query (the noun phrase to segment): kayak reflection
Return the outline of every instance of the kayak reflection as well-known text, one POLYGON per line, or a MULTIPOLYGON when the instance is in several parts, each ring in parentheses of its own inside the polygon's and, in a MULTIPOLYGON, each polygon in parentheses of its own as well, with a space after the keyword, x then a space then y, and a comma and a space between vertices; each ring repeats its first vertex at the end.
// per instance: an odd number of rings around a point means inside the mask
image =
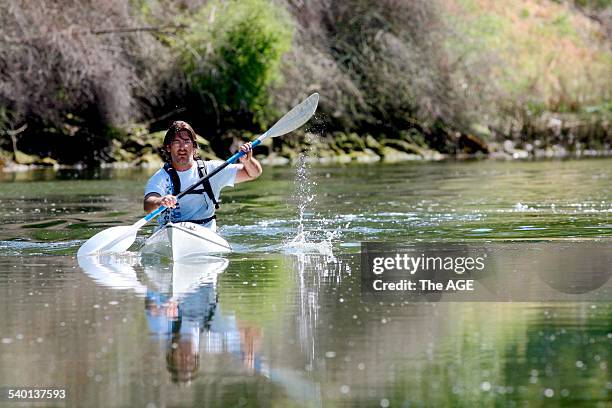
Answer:
POLYGON ((83 271, 87 275, 98 285, 119 290, 131 290, 140 295, 145 295, 151 290, 161 292, 170 296, 176 296, 183 295, 196 290, 199 285, 214 280, 216 283, 216 276, 224 271, 230 262, 226 259, 212 256, 203 256, 196 259, 198 263, 184 264, 163 264, 159 263, 148 265, 139 254, 129 253, 121 253, 77 258, 78 264, 83 271))

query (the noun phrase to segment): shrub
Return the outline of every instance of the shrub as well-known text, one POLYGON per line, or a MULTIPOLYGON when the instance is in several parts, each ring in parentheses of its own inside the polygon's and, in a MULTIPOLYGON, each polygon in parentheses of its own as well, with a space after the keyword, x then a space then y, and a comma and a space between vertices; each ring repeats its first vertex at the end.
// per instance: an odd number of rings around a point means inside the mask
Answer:
MULTIPOLYGON (((448 55, 443 45, 446 32, 436 1, 352 0, 333 2, 320 0, 307 3, 291 3, 290 10, 300 26, 290 61, 284 66, 287 78, 279 103, 284 106, 290 105, 294 95, 302 93, 304 88, 319 86, 322 94, 321 111, 327 114, 329 130, 358 131, 380 136, 395 136, 403 129, 418 128, 427 133, 437 133, 441 119, 460 127, 464 121, 465 105, 456 89, 448 55)), ((438 139, 431 137, 432 144, 439 144, 438 139)))
POLYGON ((71 0, 42 2, 31 0, 0 2, 0 105, 12 113, 7 128, 17 128, 27 122, 28 128, 19 138, 19 143, 27 152, 62 157, 65 162, 99 160, 103 155, 97 154, 109 146, 111 136, 106 130, 141 119, 147 112, 147 102, 156 99, 151 86, 157 74, 156 67, 151 61, 163 60, 159 44, 149 32, 122 33, 114 30, 127 27, 138 27, 141 23, 132 15, 128 2, 120 0, 84 1, 71 0))
POLYGON ((207 103, 202 107, 210 114, 216 115, 216 121, 223 130, 232 127, 250 129, 267 125, 273 112, 271 104, 272 100, 269 91, 271 85, 280 79, 280 64, 282 55, 290 48, 292 32, 290 21, 282 9, 265 0, 239 0, 223 1, 217 0, 211 2, 193 16, 192 29, 187 31, 176 45, 181 49, 180 58, 180 67, 186 76, 189 92, 207 103))
POLYGON ((51 123, 62 121, 67 113, 85 113, 94 110, 102 121, 118 124, 138 116, 138 105, 132 95, 132 89, 139 84, 137 73, 125 51, 130 48, 131 39, 116 35, 94 35, 91 30, 97 28, 105 28, 129 25, 130 15, 122 2, 110 1, 82 1, 42 2, 27 0, 20 2, 3 2, 0 6, 0 23, 3 35, 0 48, 0 104, 9 108, 22 120, 28 119, 51 123))

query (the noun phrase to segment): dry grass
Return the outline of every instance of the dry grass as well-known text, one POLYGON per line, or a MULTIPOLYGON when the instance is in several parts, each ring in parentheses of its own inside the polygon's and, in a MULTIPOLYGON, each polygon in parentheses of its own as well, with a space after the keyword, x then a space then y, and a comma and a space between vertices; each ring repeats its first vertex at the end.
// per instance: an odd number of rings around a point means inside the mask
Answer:
POLYGON ((467 50, 459 44, 455 44, 454 52, 486 52, 497 56, 498 60, 492 80, 497 82, 501 90, 508 93, 508 102, 519 106, 527 104, 551 111, 577 111, 591 104, 598 104, 610 99, 612 87, 612 54, 603 27, 584 15, 576 12, 567 4, 559 4, 549 1, 522 0, 518 1, 472 0, 447 0, 449 22, 467 37, 472 39, 472 50, 467 50))

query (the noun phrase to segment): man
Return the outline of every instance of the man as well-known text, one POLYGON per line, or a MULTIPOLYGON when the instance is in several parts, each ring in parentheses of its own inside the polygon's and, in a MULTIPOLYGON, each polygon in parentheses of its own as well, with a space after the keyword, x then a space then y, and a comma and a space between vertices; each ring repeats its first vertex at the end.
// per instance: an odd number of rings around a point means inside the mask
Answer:
POLYGON ((198 148, 195 132, 188 123, 181 121, 175 121, 166 133, 162 150, 162 156, 166 164, 150 178, 145 188, 144 209, 147 214, 162 205, 169 208, 158 219, 161 226, 169 222, 175 222, 188 221, 197 223, 216 231, 215 211, 218 207, 219 197, 222 188, 243 182, 252 180, 260 176, 262 172, 261 164, 253 157, 251 142, 244 144, 239 149, 247 154, 240 158, 240 164, 230 164, 198 188, 177 200, 176 195, 221 165, 223 161, 200 161, 197 154, 198 148))

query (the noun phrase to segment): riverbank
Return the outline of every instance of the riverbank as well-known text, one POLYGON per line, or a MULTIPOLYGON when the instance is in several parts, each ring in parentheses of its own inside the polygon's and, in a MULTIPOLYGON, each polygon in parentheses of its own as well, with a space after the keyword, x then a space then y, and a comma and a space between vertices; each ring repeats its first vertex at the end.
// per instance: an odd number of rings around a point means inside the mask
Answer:
MULTIPOLYGON (((283 166, 297 163, 301 155, 306 154, 309 162, 324 165, 328 164, 417 162, 423 162, 457 160, 534 160, 612 157, 612 146, 606 145, 598 149, 576 144, 572 148, 558 144, 545 144, 540 138, 526 143, 516 143, 510 139, 503 142, 487 143, 473 135, 459 137, 459 147, 455 153, 443 153, 432 149, 425 145, 420 145, 407 137, 400 139, 385 139, 378 141, 370 135, 360 136, 354 133, 345 134, 339 133, 323 136, 310 133, 302 133, 288 137, 283 143, 275 143, 271 139, 256 149, 256 157, 266 166, 283 166)), ((94 167, 107 168, 159 168, 163 163, 158 153, 163 139, 162 131, 145 137, 134 137, 125 145, 115 144, 108 156, 109 160, 93 164, 81 163, 65 164, 49 158, 19 153, 18 157, 27 162, 18 162, 9 159, 1 162, 0 172, 17 172, 48 168, 59 169, 82 169, 94 167)), ((231 146, 225 152, 215 152, 208 141, 199 136, 200 155, 205 159, 214 159, 223 160, 239 146, 243 139, 232 138, 231 146)), ((13 156, 12 152, 0 151, 0 158, 13 156)))

